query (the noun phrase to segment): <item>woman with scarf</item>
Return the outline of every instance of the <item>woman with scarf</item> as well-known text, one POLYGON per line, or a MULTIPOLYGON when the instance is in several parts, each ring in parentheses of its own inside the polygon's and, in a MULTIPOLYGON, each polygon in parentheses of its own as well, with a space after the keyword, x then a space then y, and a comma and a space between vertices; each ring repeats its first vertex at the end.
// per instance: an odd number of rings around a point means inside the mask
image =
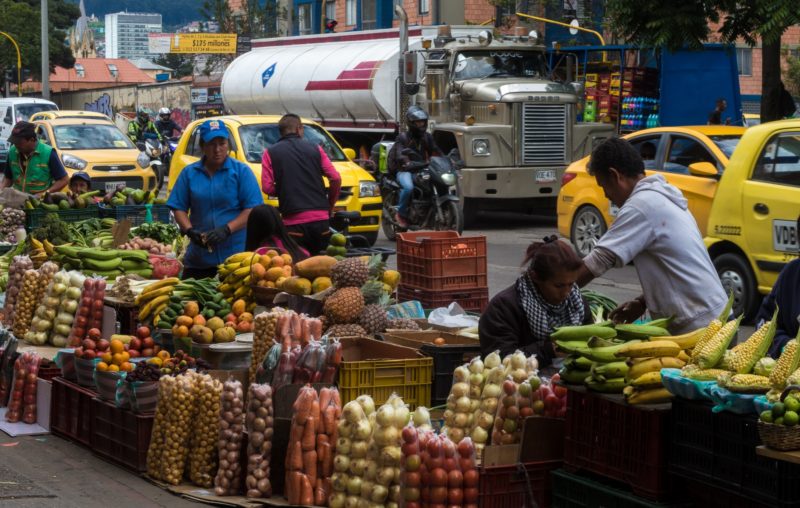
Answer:
POLYGON ((502 357, 519 349, 527 355, 536 354, 540 369, 552 365, 556 353, 549 335, 559 326, 587 324, 592 322, 591 312, 576 283, 581 261, 569 245, 558 240, 556 236, 550 236, 539 242, 535 242, 528 247, 523 265, 529 266, 514 284, 494 296, 480 319, 479 328, 481 349, 483 357, 498 349, 502 357))

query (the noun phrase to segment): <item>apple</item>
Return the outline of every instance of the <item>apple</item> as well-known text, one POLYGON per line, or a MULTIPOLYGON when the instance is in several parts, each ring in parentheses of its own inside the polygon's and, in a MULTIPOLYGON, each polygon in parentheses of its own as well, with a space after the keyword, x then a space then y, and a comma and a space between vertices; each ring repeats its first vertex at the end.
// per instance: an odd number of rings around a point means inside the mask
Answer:
POLYGON ((92 360, 96 358, 96 353, 94 350, 90 349, 85 351, 84 350, 82 358, 84 359, 91 360, 92 360))
POLYGON ((108 340, 104 339, 101 339, 97 341, 96 348, 98 352, 105 352, 110 346, 110 344, 108 340))
POLYGON ((153 348, 143 348, 140 353, 142 357, 151 357, 155 355, 153 348))
POLYGON ((140 357, 140 352, 137 350, 135 349, 131 349, 128 351, 130 359, 131 358, 135 358, 140 357))
POLYGON ((96 350, 96 342, 90 338, 88 338, 83 340, 82 345, 85 350, 96 350))
POLYGON ((137 328, 136 332, 136 336, 140 339, 144 339, 148 337, 150 337, 150 329, 145 326, 141 326, 137 328))
POLYGON ((153 348, 155 345, 154 340, 150 337, 145 337, 147 338, 142 338, 141 343, 141 347, 144 348, 153 348))
MULTIPOLYGON (((95 341, 99 340, 101 337, 101 333, 99 329, 95 328, 90 328, 87 333, 87 337, 95 341)), ((102 319, 102 314, 101 317, 102 319)))
POLYGON ((129 351, 131 350, 135 350, 140 351, 142 348, 142 342, 143 341, 138 338, 134 337, 134 339, 133 337, 128 345, 129 347, 129 351))
POLYGON ((76 347, 74 350, 74 356, 77 358, 82 358, 83 356, 83 351, 82 347, 76 347))

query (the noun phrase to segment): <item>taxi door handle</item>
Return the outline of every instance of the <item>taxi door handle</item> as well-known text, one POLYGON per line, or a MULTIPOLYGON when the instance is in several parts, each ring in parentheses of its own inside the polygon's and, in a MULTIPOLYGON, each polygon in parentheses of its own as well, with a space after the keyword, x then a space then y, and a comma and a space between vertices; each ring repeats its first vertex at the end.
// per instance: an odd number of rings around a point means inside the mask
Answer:
POLYGON ((767 205, 763 203, 756 203, 753 208, 755 212, 761 214, 765 215, 769 213, 769 209, 767 205))

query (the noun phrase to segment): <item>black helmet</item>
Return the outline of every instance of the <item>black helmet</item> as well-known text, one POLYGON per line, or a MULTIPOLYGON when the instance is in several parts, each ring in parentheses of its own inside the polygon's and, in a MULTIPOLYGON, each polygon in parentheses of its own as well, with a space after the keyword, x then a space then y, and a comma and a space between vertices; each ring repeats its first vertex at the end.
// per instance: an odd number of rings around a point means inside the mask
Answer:
POLYGON ((428 114, 421 107, 414 105, 409 107, 406 114, 406 120, 408 124, 409 131, 414 135, 418 136, 422 134, 427 130, 428 114), (424 121, 425 125, 421 129, 416 127, 414 123, 418 121, 424 121))
POLYGON ((139 109, 137 113, 137 118, 140 123, 144 123, 148 121, 149 121, 149 113, 144 109, 139 109))

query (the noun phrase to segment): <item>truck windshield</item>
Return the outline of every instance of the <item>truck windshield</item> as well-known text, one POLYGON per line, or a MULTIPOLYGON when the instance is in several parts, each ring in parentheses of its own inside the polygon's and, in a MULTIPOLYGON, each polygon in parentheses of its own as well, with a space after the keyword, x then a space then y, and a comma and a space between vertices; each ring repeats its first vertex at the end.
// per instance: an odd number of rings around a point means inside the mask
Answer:
MULTIPOLYGON (((239 132, 247 162, 260 163, 264 150, 279 140, 280 136, 277 124, 259 124, 239 127, 239 132)), ((316 126, 304 124, 304 139, 322 147, 332 162, 347 160, 343 152, 331 137, 324 131, 316 126)))
POLYGON ((723 136, 720 135, 716 136, 708 136, 726 156, 730 159, 731 156, 739 141, 740 141, 741 135, 727 135, 723 136))
POLYGON ((23 120, 27 121, 34 114, 43 111, 49 111, 58 109, 55 105, 43 103, 32 103, 30 104, 19 104, 15 105, 16 115, 15 123, 23 120))
POLYGON ((476 79, 492 77, 510 77, 543 78, 547 77, 547 67, 543 53, 539 51, 501 50, 485 50, 487 51, 462 52, 457 55, 454 73, 454 80, 476 79))

